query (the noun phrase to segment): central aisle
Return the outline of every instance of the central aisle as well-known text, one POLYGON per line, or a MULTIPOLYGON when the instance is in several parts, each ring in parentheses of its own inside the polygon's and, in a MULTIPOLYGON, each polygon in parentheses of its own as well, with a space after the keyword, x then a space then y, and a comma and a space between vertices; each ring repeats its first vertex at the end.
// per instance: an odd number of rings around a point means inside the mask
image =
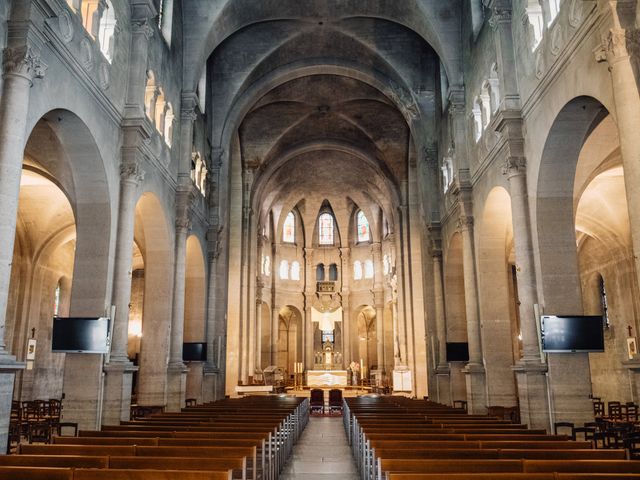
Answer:
POLYGON ((282 474, 279 480, 334 480, 338 478, 342 480, 358 480, 356 467, 348 444, 341 417, 311 417, 282 474))

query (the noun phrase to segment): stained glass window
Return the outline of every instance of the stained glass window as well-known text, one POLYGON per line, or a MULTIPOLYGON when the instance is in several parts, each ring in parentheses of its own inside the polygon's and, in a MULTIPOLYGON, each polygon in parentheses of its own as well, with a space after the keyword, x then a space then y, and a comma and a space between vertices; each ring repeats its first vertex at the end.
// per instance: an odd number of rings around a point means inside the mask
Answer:
POLYGON ((334 223, 332 215, 328 213, 322 213, 319 218, 319 245, 334 245, 334 223))
POLYGON ((293 212, 289 212, 285 220, 283 228, 283 242, 290 243, 295 243, 295 217, 293 212))
POLYGON ((359 211, 357 215, 357 220, 358 242, 368 242, 370 239, 370 228, 369 223, 365 215, 362 211, 359 211))

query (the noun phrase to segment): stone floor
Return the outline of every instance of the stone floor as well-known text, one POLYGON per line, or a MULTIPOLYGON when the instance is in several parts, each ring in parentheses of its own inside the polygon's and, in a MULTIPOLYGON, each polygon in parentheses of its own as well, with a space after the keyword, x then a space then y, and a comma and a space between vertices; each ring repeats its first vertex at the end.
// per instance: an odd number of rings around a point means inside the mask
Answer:
POLYGON ((279 480, 358 480, 356 466, 349 448, 341 417, 311 417, 309 423, 297 444, 294 448, 293 452, 279 480))

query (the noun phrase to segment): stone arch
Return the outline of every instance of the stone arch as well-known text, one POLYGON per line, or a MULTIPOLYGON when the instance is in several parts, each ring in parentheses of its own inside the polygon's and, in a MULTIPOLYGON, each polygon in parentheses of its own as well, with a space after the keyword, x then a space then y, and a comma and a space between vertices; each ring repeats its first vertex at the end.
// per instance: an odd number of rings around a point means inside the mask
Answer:
POLYGON ((517 316, 517 300, 515 296, 515 279, 512 267, 514 262, 512 213, 510 194, 502 187, 493 187, 484 202, 484 206, 478 230, 477 253, 480 312, 483 322, 483 344, 488 346, 483 353, 486 362, 488 397, 488 405, 511 405, 516 403, 515 380, 511 366, 520 358, 519 333, 519 324, 517 316), (492 347, 500 344, 501 348, 492 347))
POLYGON ((357 344, 358 348, 354 351, 358 352, 358 359, 362 359, 364 366, 368 368, 362 378, 369 378, 369 371, 373 368, 378 366, 377 351, 376 347, 377 341, 377 328, 376 324, 378 320, 377 313, 374 307, 367 305, 362 305, 355 309, 356 316, 355 320, 355 324, 357 335, 357 344))
POLYGON ((294 371, 294 363, 303 361, 304 356, 302 340, 303 336, 303 317, 300 309, 292 305, 286 305, 279 310, 278 315, 278 353, 277 357, 279 366, 285 369, 288 375, 292 375, 294 371))
POLYGON ((138 402, 142 405, 166 405, 166 376, 170 341, 173 264, 173 251, 169 225, 163 205, 155 194, 147 191, 137 201, 134 234, 135 241, 140 248, 144 261, 144 298, 138 393, 138 402))

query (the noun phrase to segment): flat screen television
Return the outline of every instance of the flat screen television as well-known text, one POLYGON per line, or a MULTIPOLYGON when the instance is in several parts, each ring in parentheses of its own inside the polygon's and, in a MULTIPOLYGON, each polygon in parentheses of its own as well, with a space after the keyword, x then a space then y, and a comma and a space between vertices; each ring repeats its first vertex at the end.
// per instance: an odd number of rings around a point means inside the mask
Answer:
POLYGON ((52 342, 52 352, 63 353, 93 353, 104 354, 108 353, 109 347, 109 319, 104 317, 98 318, 80 318, 76 317, 70 318, 54 317, 53 321, 52 342))
POLYGON ((604 352, 604 341, 603 320, 602 316, 542 316, 541 321, 541 331, 542 347, 544 352, 555 353, 582 352, 604 352))
POLYGON ((185 342, 183 345, 183 361, 207 361, 207 344, 203 342, 185 342))
POLYGON ((448 362, 456 361, 469 362, 468 342, 447 342, 446 347, 446 354, 448 362))

